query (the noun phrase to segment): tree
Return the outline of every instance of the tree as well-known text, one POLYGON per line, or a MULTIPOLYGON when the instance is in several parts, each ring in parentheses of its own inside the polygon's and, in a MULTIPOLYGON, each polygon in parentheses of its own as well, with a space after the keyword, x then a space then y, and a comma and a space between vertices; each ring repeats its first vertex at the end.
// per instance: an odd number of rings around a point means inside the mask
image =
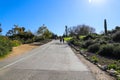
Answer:
POLYGON ((43 39, 47 39, 52 37, 52 32, 49 31, 47 27, 43 24, 43 26, 39 27, 38 31, 37 32, 38 36, 42 37, 43 39))
POLYGON ((1 23, 0 24, 0 34, 2 32, 1 23))
POLYGON ((104 20, 104 27, 105 33, 107 36, 107 22, 105 18, 104 20))
POLYGON ((69 27, 65 26, 66 38, 68 35, 68 28, 69 27))
POLYGON ((34 39, 33 41, 34 35, 30 30, 26 31, 25 32, 25 27, 21 27, 17 25, 14 25, 14 28, 13 28, 6 33, 6 37, 7 35, 10 39, 14 40, 18 40, 22 42, 23 43, 30 43, 34 41, 34 39))
POLYGON ((76 25, 78 26, 74 26, 68 29, 69 30, 69 34, 73 36, 73 35, 76 36, 83 35, 87 35, 93 33, 95 33, 95 29, 94 28, 87 25, 76 25))
POLYGON ((13 34, 13 30, 9 30, 6 34, 6 36, 12 36, 13 34))

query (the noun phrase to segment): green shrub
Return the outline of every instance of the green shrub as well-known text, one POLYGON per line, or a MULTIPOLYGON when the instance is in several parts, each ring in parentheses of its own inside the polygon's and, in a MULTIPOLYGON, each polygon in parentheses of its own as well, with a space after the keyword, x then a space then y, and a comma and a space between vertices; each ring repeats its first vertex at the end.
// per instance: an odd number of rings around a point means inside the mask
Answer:
POLYGON ((112 44, 116 47, 120 46, 120 43, 114 43, 112 44))
POLYGON ((95 43, 93 40, 88 40, 84 42, 83 47, 83 48, 87 48, 91 45, 95 43))
POLYGON ((98 52, 100 48, 100 44, 96 43, 92 45, 91 44, 88 48, 88 51, 93 53, 98 52))
POLYGON ((107 44, 107 41, 103 40, 101 40, 98 42, 102 45, 107 44))
POLYGON ((105 56, 109 56, 109 57, 113 55, 114 46, 111 44, 107 44, 102 46, 101 45, 99 52, 98 50, 98 54, 105 56))
POLYGON ((73 39, 68 42, 76 46, 80 46, 80 41, 76 39, 73 39))
POLYGON ((10 40, 6 37, 0 36, 0 57, 1 57, 7 54, 11 51, 12 51, 12 45, 10 40))
POLYGON ((111 37, 107 36, 103 36, 102 39, 106 41, 107 41, 111 40, 111 37))
POLYGON ((116 70, 117 69, 117 65, 115 64, 109 64, 108 67, 109 70, 112 69, 116 70))
POLYGON ((112 37, 113 41, 118 42, 120 42, 120 31, 116 31, 118 32, 114 33, 112 37))
POLYGON ((113 54, 115 57, 120 59, 120 46, 115 46, 113 52, 113 54))

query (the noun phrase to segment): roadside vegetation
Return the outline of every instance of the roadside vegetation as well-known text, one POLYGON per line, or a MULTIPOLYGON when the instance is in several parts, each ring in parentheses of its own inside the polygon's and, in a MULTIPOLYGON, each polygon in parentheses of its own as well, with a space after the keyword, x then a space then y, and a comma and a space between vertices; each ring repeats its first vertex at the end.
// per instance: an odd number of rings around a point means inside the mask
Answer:
MULTIPOLYGON (((37 34, 33 34, 30 30, 26 30, 25 27, 17 26, 19 25, 14 25, 14 27, 12 29, 8 30, 9 31, 5 34, 7 35, 2 35, 1 33, 0 38, 0 58, 4 57, 11 52, 13 47, 16 47, 22 44, 29 44, 35 42, 39 42, 44 44, 50 41, 52 40, 50 39, 52 39, 57 36, 58 35, 56 35, 50 31, 48 29, 45 25, 43 25, 40 27, 38 29, 36 33, 37 34)), ((2 32, 2 28, 0 27, 0 33, 2 32)), ((0 25, 1 26, 1 23, 0 25)))
POLYGON ((76 48, 79 49, 82 54, 86 57, 87 57, 87 59, 96 64, 100 64, 103 68, 103 70, 108 71, 112 73, 111 75, 114 75, 119 80, 120 80, 120 78, 117 76, 120 75, 120 27, 118 26, 115 27, 115 29, 111 30, 108 31, 107 28, 107 23, 105 19, 104 21, 104 27, 105 29, 104 33, 100 34, 95 33, 95 29, 89 26, 85 25, 80 25, 72 27, 68 29, 69 35, 66 36, 69 36, 64 39, 68 42, 68 43, 72 45, 76 48))

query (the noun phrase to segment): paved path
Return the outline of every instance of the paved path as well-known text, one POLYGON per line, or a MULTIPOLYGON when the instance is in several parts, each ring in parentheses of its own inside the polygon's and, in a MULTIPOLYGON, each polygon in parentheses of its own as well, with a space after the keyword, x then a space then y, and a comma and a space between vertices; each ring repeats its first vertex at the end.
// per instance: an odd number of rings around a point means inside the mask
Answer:
POLYGON ((59 41, 55 40, 51 42, 41 46, 21 56, 16 57, 11 59, 6 59, 8 60, 2 61, 0 63, 0 80, 95 80, 95 78, 85 65, 79 60, 68 45, 66 44, 59 43, 59 41))

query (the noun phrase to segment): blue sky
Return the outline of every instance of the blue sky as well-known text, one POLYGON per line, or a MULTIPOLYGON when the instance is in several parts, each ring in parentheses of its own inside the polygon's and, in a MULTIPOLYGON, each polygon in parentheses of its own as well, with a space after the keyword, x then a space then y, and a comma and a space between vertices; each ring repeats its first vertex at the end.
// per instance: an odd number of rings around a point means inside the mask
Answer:
POLYGON ((120 4, 119 6, 120 0, 0 0, 0 23, 3 25, 1 26, 3 30, 2 34, 6 34, 6 32, 10 29, 12 29, 14 24, 18 24, 19 26, 23 26, 27 29, 25 30, 31 30, 32 32, 36 32, 38 28, 44 24, 48 27, 48 29, 55 33, 59 35, 61 35, 64 33, 65 25, 66 25, 69 27, 78 25, 83 24, 85 24, 95 28, 97 33, 99 33, 104 30, 103 23, 103 21, 106 17, 108 24, 108 29, 110 30, 114 28, 116 27, 114 26, 120 26, 120 4))

